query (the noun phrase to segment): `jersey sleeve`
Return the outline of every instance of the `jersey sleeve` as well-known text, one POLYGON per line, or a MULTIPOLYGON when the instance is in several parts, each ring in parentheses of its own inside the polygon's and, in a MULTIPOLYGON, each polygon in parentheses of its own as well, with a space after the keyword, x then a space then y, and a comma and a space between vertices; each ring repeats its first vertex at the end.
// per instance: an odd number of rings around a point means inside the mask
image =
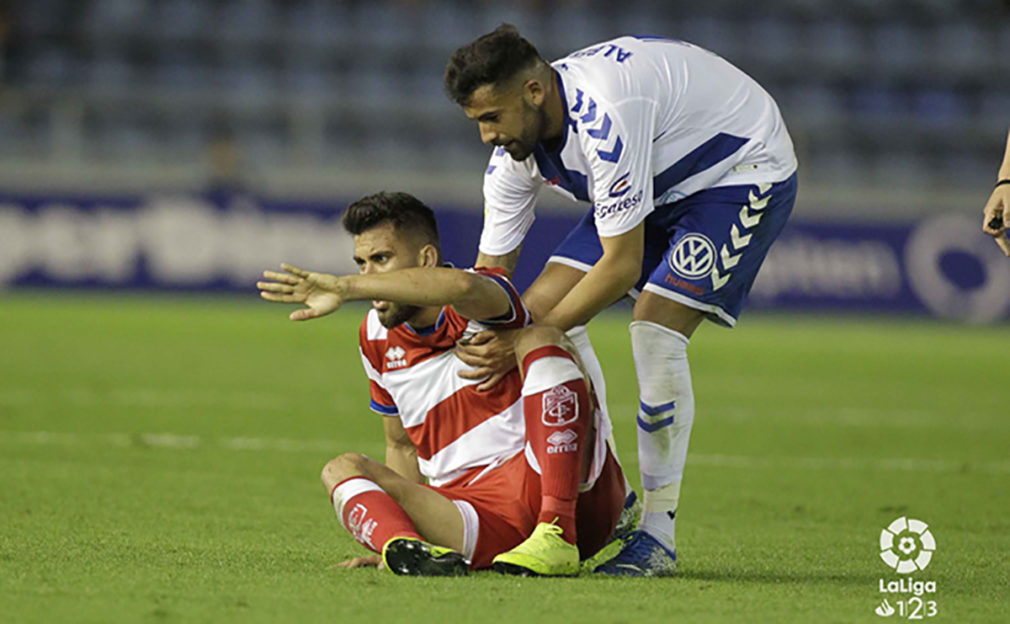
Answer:
POLYGON ((639 224, 654 210, 652 165, 653 135, 655 124, 655 104, 644 97, 625 100, 616 105, 608 105, 601 101, 598 105, 597 121, 580 130, 580 139, 592 172, 595 226, 600 237, 612 237, 628 232, 639 224))
POLYGON ((373 361, 377 356, 374 352, 371 341, 367 340, 367 320, 362 324, 359 334, 359 351, 365 373, 369 380, 370 394, 370 409, 380 414, 387 416, 399 415, 398 409, 393 399, 381 383, 381 376, 373 361))
POLYGON ((480 253, 494 256, 503 255, 515 250, 522 242, 535 218, 534 211, 536 196, 542 183, 532 156, 521 162, 516 162, 505 152, 504 148, 497 147, 492 154, 484 178, 483 190, 484 200, 484 223, 479 246, 480 253))
POLYGON ((496 267, 475 267, 469 271, 488 278, 497 283, 507 294, 510 302, 510 310, 502 316, 492 319, 477 319, 481 324, 502 329, 515 329, 524 327, 532 322, 531 315, 523 302, 517 289, 508 278, 504 270, 496 267))

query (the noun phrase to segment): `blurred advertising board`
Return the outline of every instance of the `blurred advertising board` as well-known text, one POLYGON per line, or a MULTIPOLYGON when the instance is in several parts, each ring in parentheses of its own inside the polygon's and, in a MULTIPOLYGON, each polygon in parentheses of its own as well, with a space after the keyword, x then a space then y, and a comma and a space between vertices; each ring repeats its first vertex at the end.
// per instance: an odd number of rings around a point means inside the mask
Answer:
MULTIPOLYGON (((336 273, 355 273, 352 241, 339 224, 339 213, 347 203, 263 200, 242 195, 153 195, 145 197, 57 197, 0 195, 0 288, 76 288, 254 292, 254 283, 263 269, 275 267, 282 261, 336 273)), ((791 220, 768 256, 751 292, 751 308, 922 314, 980 323, 1010 318, 1010 264, 988 237, 980 233, 977 220, 952 214, 905 224, 791 220)), ((445 257, 458 266, 469 266, 475 257, 481 225, 481 210, 432 204, 438 215, 445 257)), ((515 281, 522 287, 529 285, 548 256, 577 219, 577 215, 539 215, 526 241, 515 281)))

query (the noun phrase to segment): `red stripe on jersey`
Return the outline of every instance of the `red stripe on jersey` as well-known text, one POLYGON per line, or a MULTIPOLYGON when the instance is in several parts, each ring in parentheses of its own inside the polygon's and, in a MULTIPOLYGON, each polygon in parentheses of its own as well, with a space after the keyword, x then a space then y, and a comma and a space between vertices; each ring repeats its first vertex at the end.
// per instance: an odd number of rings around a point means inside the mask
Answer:
POLYGON ((370 396, 371 400, 380 405, 393 408, 395 409, 395 402, 386 390, 373 380, 369 380, 370 390, 370 396))
POLYGON ((446 306, 440 325, 429 334, 420 334, 402 324, 389 330, 385 340, 368 340, 366 331, 367 319, 362 324, 359 338, 362 352, 376 371, 380 374, 407 368, 445 351, 453 349, 457 340, 463 336, 469 321, 450 308, 446 306))
POLYGON ((425 423, 405 429, 417 449, 419 458, 427 460, 466 433, 483 422, 502 412, 521 399, 522 380, 516 368, 489 391, 480 392, 476 390, 477 384, 468 385, 434 406, 428 411, 425 423))

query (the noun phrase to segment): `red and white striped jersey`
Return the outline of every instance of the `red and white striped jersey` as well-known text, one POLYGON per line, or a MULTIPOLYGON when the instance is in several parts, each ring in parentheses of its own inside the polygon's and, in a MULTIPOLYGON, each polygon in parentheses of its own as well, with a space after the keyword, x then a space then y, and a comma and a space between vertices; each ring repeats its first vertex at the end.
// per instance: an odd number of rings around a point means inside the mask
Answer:
POLYGON ((524 449, 525 427, 523 418, 520 375, 516 368, 490 391, 477 392, 479 382, 461 378, 457 373, 469 367, 453 354, 453 349, 458 339, 487 327, 513 329, 530 324, 530 316, 517 291, 500 270, 479 268, 472 271, 493 279, 509 294, 511 311, 502 317, 478 322, 464 318, 449 306, 445 307, 433 328, 413 329, 405 323, 389 330, 381 325, 376 310, 370 310, 360 328, 360 349, 364 368, 370 381, 372 410, 387 416, 398 415, 417 450, 420 471, 435 487, 457 481, 467 482, 480 473, 479 469, 500 464, 524 449))

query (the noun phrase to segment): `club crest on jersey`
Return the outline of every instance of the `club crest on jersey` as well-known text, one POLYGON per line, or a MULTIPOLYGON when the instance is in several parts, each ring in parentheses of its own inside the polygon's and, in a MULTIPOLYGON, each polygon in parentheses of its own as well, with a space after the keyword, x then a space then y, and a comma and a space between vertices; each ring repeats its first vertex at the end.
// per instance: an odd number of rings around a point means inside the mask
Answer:
POLYGON ((406 351, 399 345, 388 348, 385 354, 387 361, 387 368, 390 369, 407 366, 406 351))
POLYGON ((578 417, 578 405, 577 394, 565 386, 557 386, 544 393, 542 400, 542 422, 548 426, 560 427, 576 421, 578 417))
POLYGON ((617 179, 611 186, 609 192, 609 197, 614 198, 620 197, 626 194, 630 189, 630 183, 628 179, 630 172, 617 179))
POLYGON ((710 274, 715 264, 716 254, 716 249, 713 243, 706 236, 695 233, 690 233, 683 237, 670 252, 668 261, 672 270, 683 277, 690 279, 697 279, 702 278, 710 274))
POLYGON ((548 454, 554 454, 577 451, 578 447, 576 440, 578 436, 572 429, 566 429, 561 431, 557 431, 551 434, 547 439, 548 444, 547 451, 548 454))

